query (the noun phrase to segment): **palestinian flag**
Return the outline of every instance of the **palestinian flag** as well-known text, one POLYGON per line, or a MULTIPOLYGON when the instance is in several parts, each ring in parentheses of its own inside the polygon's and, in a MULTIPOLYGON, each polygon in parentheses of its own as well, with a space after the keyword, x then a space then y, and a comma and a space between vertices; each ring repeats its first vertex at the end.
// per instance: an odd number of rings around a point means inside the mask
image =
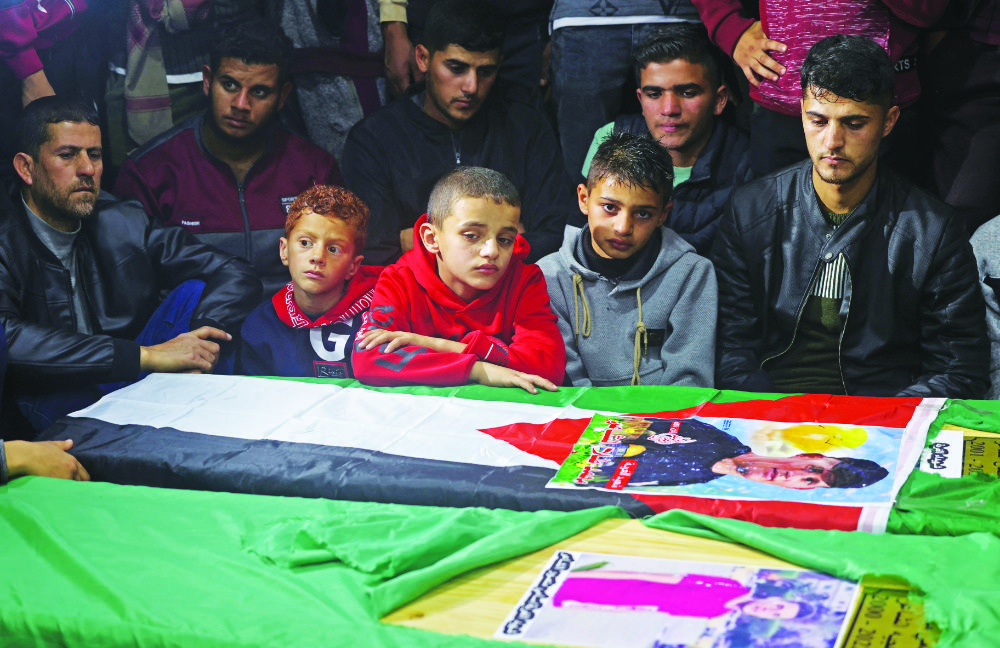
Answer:
POLYGON ((804 396, 731 402, 731 393, 687 388, 563 388, 556 393, 533 396, 523 392, 474 386, 449 389, 369 389, 352 382, 292 381, 230 376, 154 374, 53 425, 43 436, 48 439, 73 438, 74 452, 95 480, 163 487, 457 507, 478 506, 519 510, 572 510, 613 504, 638 517, 677 508, 775 526, 884 531, 892 501, 857 506, 742 500, 545 488, 595 412, 662 417, 725 417, 776 422, 813 422, 896 428, 903 432, 895 476, 895 494, 916 461, 940 402, 927 400, 804 396))

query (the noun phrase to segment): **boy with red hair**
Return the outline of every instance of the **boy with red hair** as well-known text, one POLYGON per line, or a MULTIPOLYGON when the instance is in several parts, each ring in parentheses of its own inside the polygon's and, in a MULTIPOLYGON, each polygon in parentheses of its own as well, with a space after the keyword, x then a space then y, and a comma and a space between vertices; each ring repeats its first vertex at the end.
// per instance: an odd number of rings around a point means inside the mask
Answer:
POLYGON ((299 195, 290 208, 279 250, 282 263, 290 269, 291 281, 275 294, 271 301, 256 308, 243 324, 239 370, 242 374, 306 377, 352 378, 351 355, 363 314, 370 306, 376 280, 383 268, 361 265, 369 217, 368 207, 350 191, 332 185, 316 185, 299 195))

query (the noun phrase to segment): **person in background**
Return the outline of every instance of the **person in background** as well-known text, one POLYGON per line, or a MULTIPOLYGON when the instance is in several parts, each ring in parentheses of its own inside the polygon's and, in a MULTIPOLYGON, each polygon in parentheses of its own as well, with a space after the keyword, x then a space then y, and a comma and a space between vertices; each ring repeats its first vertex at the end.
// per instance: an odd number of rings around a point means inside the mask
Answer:
POLYGON ((110 42, 110 55, 107 62, 108 78, 103 102, 106 107, 106 139, 109 149, 106 156, 110 185, 127 155, 161 133, 205 110, 206 104, 202 88, 202 68, 208 64, 215 33, 220 25, 233 21, 240 21, 257 14, 257 3, 240 0, 118 0, 106 3, 111 7, 105 28, 110 42))
POLYGON ((1000 167, 1000 2, 996 0, 980 0, 972 2, 951 2, 943 20, 933 28, 926 41, 921 73, 926 89, 920 108, 922 135, 929 136, 929 142, 922 137, 920 142, 931 151, 931 164, 925 166, 927 186, 932 187, 943 201, 956 208, 963 217, 970 236, 982 224, 1000 214, 1000 185, 995 181, 1000 167))
POLYGON ((884 140, 883 162, 910 179, 914 178, 924 151, 917 146, 926 139, 918 130, 916 110, 911 109, 921 95, 921 82, 917 70, 921 36, 945 13, 949 0, 827 0, 822 3, 803 3, 796 0, 761 0, 755 3, 736 0, 693 0, 713 42, 732 58, 748 80, 751 99, 758 105, 750 117, 750 163, 755 176, 759 177, 807 158, 809 154, 799 126, 799 71, 810 48, 824 37, 835 35, 859 35, 875 41, 890 55, 893 68, 893 95, 900 114, 892 134, 884 140))
POLYGON ((703 255, 708 254, 722 210, 733 188, 750 180, 753 176, 749 162, 749 137, 723 117, 731 93, 723 81, 722 66, 729 64, 708 38, 703 26, 689 22, 664 27, 641 47, 635 57, 635 74, 638 85, 637 93, 642 109, 642 115, 623 115, 596 132, 583 167, 584 178, 588 175, 590 160, 598 145, 613 131, 622 130, 633 133, 648 133, 670 152, 674 172, 673 203, 666 224, 703 255))
POLYGON ((20 150, 13 160, 19 181, 0 197, 0 321, 9 342, 8 380, 4 394, 4 418, 22 414, 18 429, 24 430, 25 418, 38 432, 60 416, 95 402, 112 383, 135 381, 142 372, 212 372, 225 346, 260 298, 260 284, 245 262, 199 242, 180 227, 165 227, 150 219, 137 201, 120 201, 100 189, 103 161, 97 111, 81 100, 51 96, 29 103, 18 127, 20 150))
POLYGON ((81 0, 10 0, 0 3, 0 113, 4 118, 0 123, 0 183, 16 178, 12 163, 17 148, 14 128, 25 106, 35 99, 56 94, 79 97, 103 107, 107 66, 106 8, 103 4, 81 0))
POLYGON ((203 69, 203 89, 211 107, 152 140, 128 157, 119 174, 114 192, 122 197, 136 197, 150 214, 165 224, 184 227, 202 241, 250 262, 269 295, 287 282, 287 271, 273 249, 282 233, 289 207, 297 195, 314 184, 342 184, 338 165, 330 154, 275 123, 276 116, 292 88, 287 71, 291 45, 278 26, 258 18, 224 25, 213 44, 211 64, 203 69))
POLYGON ((422 42, 416 49, 416 62, 425 75, 425 84, 411 87, 406 96, 361 121, 350 131, 344 151, 345 186, 356 194, 372 209, 365 258, 374 265, 390 265, 413 246, 412 224, 425 209, 432 188, 442 176, 460 165, 491 168, 507 176, 518 190, 524 206, 518 225, 530 245, 529 263, 557 249, 562 239, 571 201, 571 185, 565 174, 554 133, 543 114, 514 95, 501 95, 492 91, 501 60, 503 33, 487 3, 482 0, 437 0, 430 10, 422 42))
MULTIPOLYGON (((504 22, 505 33, 501 48, 503 56, 498 74, 500 81, 506 84, 517 86, 517 92, 526 94, 526 100, 533 104, 541 102, 547 81, 549 33, 548 21, 554 0, 519 0, 512 2, 501 0, 488 0, 495 20, 504 22)), ((416 64, 414 42, 421 42, 429 8, 434 3, 430 0, 378 0, 381 31, 385 42, 384 71, 391 95, 395 98, 404 94, 410 84, 423 80, 423 76, 416 64)))
POLYGON ((551 33, 551 80, 561 146, 566 167, 574 176, 583 164, 590 140, 598 128, 625 112, 622 99, 631 94, 631 73, 634 57, 641 44, 650 39, 657 29, 665 24, 700 21, 697 10, 690 0, 633 0, 616 2, 585 0, 556 0, 550 17, 551 33))
POLYGON ((831 36, 817 43, 807 55, 801 71, 801 121, 811 158, 734 190, 711 251, 720 289, 716 379, 718 388, 769 392, 964 398, 981 398, 987 390, 989 353, 983 298, 976 281, 976 264, 963 224, 948 207, 883 166, 878 145, 893 129, 901 111, 893 102, 894 73, 891 59, 877 43, 861 36, 831 36))

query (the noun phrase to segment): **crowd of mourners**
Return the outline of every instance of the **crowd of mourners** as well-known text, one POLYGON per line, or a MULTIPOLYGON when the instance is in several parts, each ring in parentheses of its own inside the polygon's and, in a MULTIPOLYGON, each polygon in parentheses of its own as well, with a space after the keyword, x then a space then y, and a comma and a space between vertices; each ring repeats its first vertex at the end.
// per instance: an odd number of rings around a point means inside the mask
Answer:
POLYGON ((0 176, 0 363, 6 370, 0 419, 0 483, 24 473, 88 479, 66 442, 30 440, 55 420, 155 371, 352 379, 373 385, 484 385, 553 391, 562 386, 683 385, 762 392, 963 398, 1000 398, 1000 187, 993 179, 1000 147, 1000 4, 995 0, 831 0, 805 5, 795 0, 761 0, 757 13, 740 0, 401 0, 309 2, 305 0, 35 0, 0 3, 0 176))

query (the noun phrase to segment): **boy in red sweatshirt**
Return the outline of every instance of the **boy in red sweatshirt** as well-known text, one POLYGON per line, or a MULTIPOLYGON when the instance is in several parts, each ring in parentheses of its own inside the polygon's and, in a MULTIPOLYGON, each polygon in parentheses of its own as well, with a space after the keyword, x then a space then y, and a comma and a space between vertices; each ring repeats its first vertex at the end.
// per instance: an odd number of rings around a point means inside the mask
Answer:
POLYGON ((279 249, 281 262, 290 269, 291 281, 276 293, 271 300, 260 305, 246 319, 241 332, 242 338, 238 371, 243 374, 307 377, 352 378, 351 355, 364 312, 369 308, 381 267, 361 266, 369 216, 369 209, 354 193, 336 186, 316 185, 299 195, 290 207, 279 249))
POLYGON ((496 386, 516 386, 536 394, 539 387, 553 392, 565 371, 565 349, 539 267, 523 263, 529 249, 520 232, 520 200, 516 189, 503 174, 481 167, 461 167, 443 176, 431 193, 428 211, 414 226, 414 248, 382 273, 355 347, 354 364, 357 379, 372 385, 428 384, 442 386, 475 383, 496 386))

